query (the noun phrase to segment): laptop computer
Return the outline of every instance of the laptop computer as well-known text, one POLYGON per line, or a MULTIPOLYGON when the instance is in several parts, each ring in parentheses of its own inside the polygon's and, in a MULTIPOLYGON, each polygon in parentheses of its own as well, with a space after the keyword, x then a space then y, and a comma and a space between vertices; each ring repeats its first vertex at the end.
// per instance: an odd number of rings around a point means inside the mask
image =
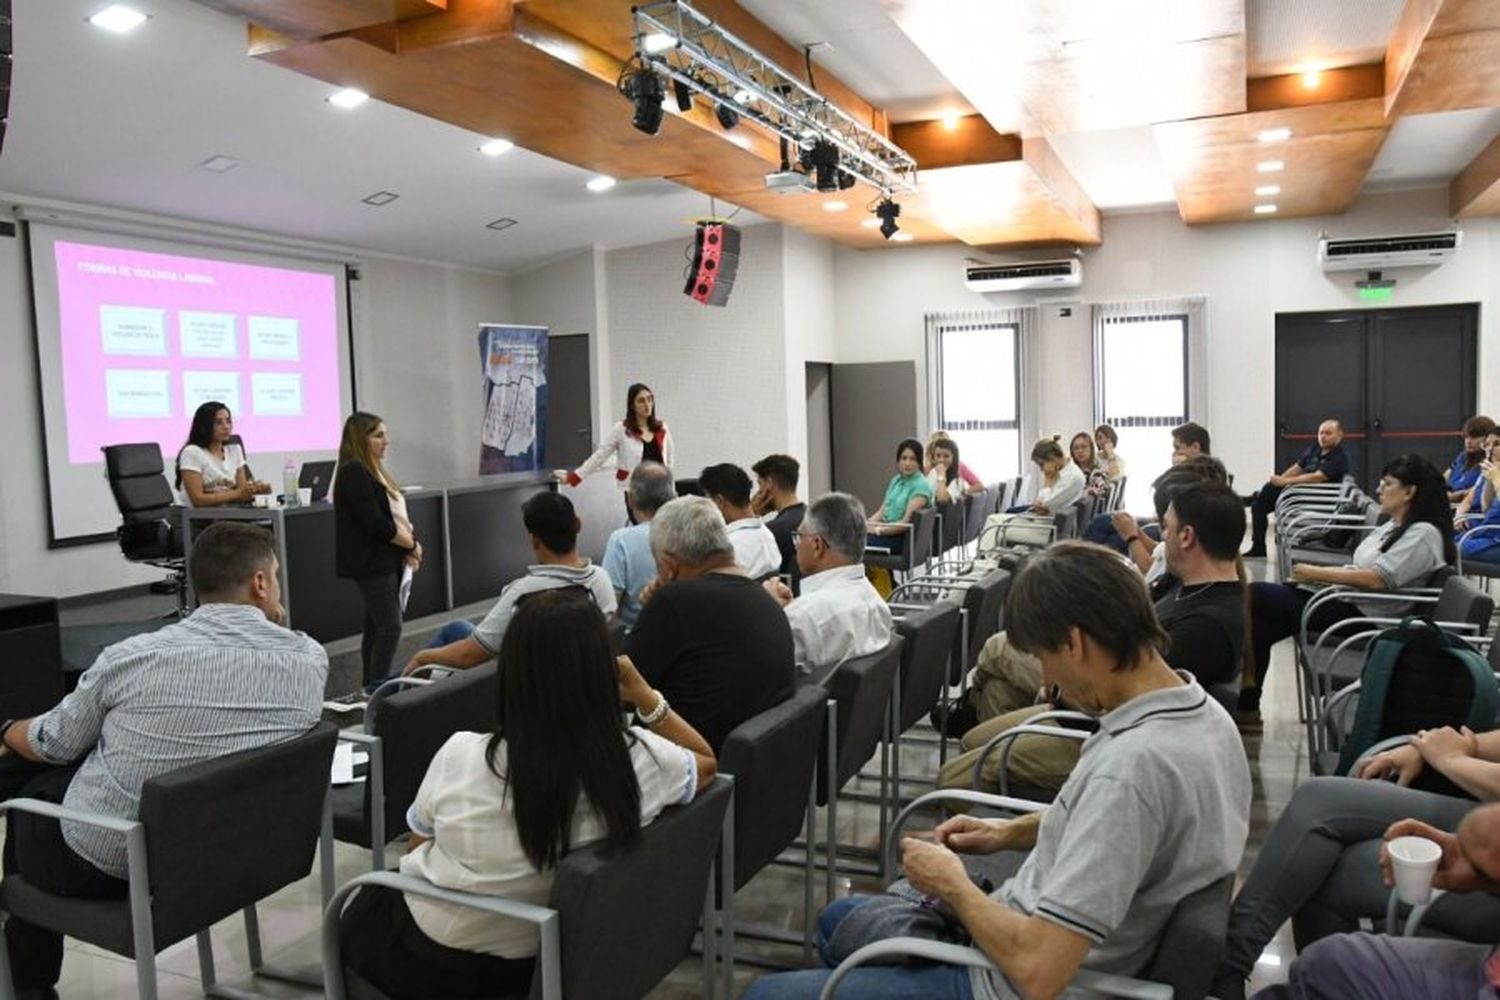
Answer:
POLYGON ((300 488, 310 488, 312 503, 323 502, 327 497, 336 466, 335 461, 315 461, 313 462, 304 462, 301 468, 298 484, 300 488))

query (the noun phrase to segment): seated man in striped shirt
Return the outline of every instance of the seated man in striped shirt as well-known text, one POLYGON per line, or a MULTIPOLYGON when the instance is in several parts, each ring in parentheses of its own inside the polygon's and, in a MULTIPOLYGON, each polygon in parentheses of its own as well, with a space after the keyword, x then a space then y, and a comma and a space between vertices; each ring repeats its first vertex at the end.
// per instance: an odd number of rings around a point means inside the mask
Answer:
MULTIPOLYGON (((42 765, 18 793, 88 813, 136 820, 143 783, 162 774, 202 762, 295 738, 318 722, 328 668, 327 652, 307 635, 284 628, 276 559, 270 534, 255 525, 221 521, 204 530, 193 542, 189 568, 200 605, 186 620, 106 647, 66 699, 42 716, 8 722, 0 731, 0 753, 42 765)), ((9 812, 2 867, 6 875, 19 872, 41 890, 79 898, 124 898, 128 890, 124 835, 29 813, 9 812)), ((10 916, 3 930, 15 983, 22 996, 54 996, 63 958, 62 936, 10 916)))

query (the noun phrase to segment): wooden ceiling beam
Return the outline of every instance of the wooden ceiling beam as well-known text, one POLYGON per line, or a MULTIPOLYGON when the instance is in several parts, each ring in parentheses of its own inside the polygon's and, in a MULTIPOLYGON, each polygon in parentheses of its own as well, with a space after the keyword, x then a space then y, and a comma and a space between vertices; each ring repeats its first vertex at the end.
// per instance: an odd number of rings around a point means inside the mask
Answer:
POLYGON ((1300 74, 1291 74, 1249 79, 1247 83, 1247 105, 1250 112, 1384 97, 1385 71, 1383 62, 1300 74))
POLYGON ((958 117, 951 128, 942 120, 933 120, 899 123, 892 126, 890 138, 916 160, 919 170, 1017 160, 1023 157, 1022 142, 1020 135, 1001 133, 992 128, 983 116, 977 114, 958 117))
POLYGON ((1500 216, 1500 137, 1497 137, 1456 176, 1450 186, 1450 213, 1456 217, 1500 216))
POLYGON ((1500 5, 1492 0, 1407 0, 1389 43, 1385 61, 1385 111, 1390 117, 1500 105, 1500 75, 1494 68, 1500 61, 1500 5))
POLYGON ((294 38, 314 38, 422 17, 447 10, 451 0, 197 0, 202 4, 242 18, 251 23, 294 38))

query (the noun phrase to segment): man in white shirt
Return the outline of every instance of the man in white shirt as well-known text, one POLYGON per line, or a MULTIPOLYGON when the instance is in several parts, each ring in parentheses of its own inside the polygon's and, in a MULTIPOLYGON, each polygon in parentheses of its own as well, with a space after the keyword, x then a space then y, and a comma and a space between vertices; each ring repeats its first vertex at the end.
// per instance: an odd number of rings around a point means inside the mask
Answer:
POLYGON ((764 586, 784 606, 794 638, 796 665, 801 672, 821 674, 849 659, 873 653, 888 645, 892 636, 892 619, 889 607, 866 578, 862 564, 866 538, 865 510, 860 500, 848 494, 835 492, 823 496, 811 503, 796 534, 798 567, 802 575, 801 595, 794 599, 789 588, 779 579, 768 580, 764 586))
POLYGON ((703 468, 698 482, 704 494, 716 505, 723 517, 739 568, 750 578, 758 580, 777 572, 781 563, 781 555, 774 536, 751 508, 751 480, 744 470, 729 462, 703 468))
POLYGON ((576 541, 581 527, 571 502, 559 493, 548 491, 531 496, 522 507, 523 520, 537 563, 528 566, 527 574, 506 585, 493 608, 476 627, 468 628, 465 620, 450 622, 439 634, 444 638, 460 636, 443 645, 421 650, 407 663, 402 675, 409 675, 424 666, 437 665, 453 668, 470 668, 496 659, 501 641, 518 602, 530 593, 573 586, 587 591, 606 618, 615 614, 617 604, 614 586, 605 570, 578 554, 576 541))

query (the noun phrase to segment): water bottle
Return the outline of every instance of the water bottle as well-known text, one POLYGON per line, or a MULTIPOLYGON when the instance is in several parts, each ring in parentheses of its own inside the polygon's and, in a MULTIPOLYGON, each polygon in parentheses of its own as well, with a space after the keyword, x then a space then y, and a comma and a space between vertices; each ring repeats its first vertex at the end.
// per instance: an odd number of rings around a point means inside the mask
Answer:
POLYGON ((298 472, 296 464, 291 457, 285 459, 283 470, 283 502, 287 505, 295 505, 298 497, 298 472))

